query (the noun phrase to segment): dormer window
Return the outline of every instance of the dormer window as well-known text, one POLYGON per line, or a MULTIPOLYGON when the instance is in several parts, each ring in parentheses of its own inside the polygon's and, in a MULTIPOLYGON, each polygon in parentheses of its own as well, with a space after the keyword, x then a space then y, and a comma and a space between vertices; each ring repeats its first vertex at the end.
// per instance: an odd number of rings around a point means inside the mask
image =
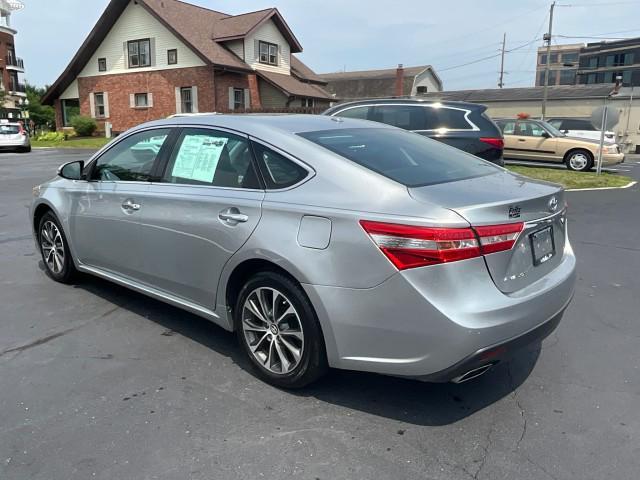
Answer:
POLYGON ((107 63, 106 58, 98 58, 98 71, 101 72, 106 72, 107 70, 107 63))
POLYGON ((259 59, 260 63, 276 66, 278 65, 278 45, 262 41, 259 41, 259 59))

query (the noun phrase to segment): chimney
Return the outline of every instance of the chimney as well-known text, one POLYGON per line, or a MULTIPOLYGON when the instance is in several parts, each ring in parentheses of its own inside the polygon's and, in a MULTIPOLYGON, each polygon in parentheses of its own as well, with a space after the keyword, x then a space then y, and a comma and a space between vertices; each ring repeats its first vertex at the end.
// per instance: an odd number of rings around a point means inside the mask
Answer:
POLYGON ((404 71, 403 64, 398 64, 396 72, 395 95, 396 97, 400 97, 404 95, 404 71))

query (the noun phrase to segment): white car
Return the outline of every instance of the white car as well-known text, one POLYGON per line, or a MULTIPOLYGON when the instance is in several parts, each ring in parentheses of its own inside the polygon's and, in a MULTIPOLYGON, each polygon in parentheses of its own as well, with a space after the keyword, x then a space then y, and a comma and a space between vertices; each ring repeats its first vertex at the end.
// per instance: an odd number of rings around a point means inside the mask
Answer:
MULTIPOLYGON (((547 120, 547 122, 568 136, 595 140, 599 141, 601 137, 601 131, 592 125, 590 118, 552 118, 547 120)), ((615 132, 611 131, 605 131, 605 143, 615 143, 615 132)))
POLYGON ((30 139, 22 124, 18 122, 10 122, 7 120, 0 121, 0 150, 11 150, 21 152, 30 152, 31 148, 30 139))

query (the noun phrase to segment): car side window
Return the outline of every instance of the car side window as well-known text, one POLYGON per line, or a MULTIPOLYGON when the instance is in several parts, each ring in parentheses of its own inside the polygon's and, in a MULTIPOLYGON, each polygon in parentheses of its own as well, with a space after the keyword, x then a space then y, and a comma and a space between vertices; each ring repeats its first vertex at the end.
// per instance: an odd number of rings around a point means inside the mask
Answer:
POLYGON ((446 129, 447 130, 472 130, 472 127, 465 117, 466 111, 445 107, 426 107, 427 117, 427 129, 434 130, 446 129))
POLYGON ((387 124, 407 130, 428 130, 426 113, 425 109, 420 106, 398 105, 381 105, 375 107, 369 119, 378 122, 387 124))
POLYGON ((548 123, 555 127, 555 128, 563 130, 567 128, 566 125, 566 121, 555 119, 557 120, 550 120, 548 123))
POLYGON ((92 170, 91 180, 114 181, 149 181, 154 164, 163 145, 170 133, 170 129, 156 129, 136 133, 119 142, 98 158, 92 170))
POLYGON ((265 181, 267 189, 280 189, 289 187, 300 182, 310 174, 306 169, 282 155, 257 142, 253 142, 253 148, 265 181))
POLYGON ((501 122, 497 125, 502 129, 503 133, 504 134, 511 135, 515 134, 515 130, 516 122, 514 121, 509 121, 505 122, 501 122))
POLYGON ((186 128, 181 133, 165 170, 162 181, 168 183, 234 188, 259 189, 260 185, 252 160, 252 156, 248 139, 238 135, 222 131, 208 129, 186 128))
POLYGON ((349 108, 338 113, 333 116, 348 118, 359 119, 368 119, 368 115, 369 113, 370 107, 366 106, 360 106, 356 107, 349 108))

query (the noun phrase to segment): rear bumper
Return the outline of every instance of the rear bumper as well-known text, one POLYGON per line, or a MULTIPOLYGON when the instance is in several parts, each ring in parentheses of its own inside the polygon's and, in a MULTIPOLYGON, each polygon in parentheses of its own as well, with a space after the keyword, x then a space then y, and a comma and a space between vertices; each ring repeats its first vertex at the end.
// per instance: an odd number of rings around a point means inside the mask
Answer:
POLYGON ((312 285, 303 285, 316 310, 323 329, 329 362, 332 367, 439 381, 450 380, 462 369, 473 366, 488 351, 501 345, 510 345, 509 350, 522 343, 528 343, 542 338, 555 328, 572 297, 575 283, 575 257, 568 241, 561 263, 547 275, 517 292, 506 294, 497 289, 482 258, 473 259, 399 272, 378 286, 368 289, 352 289, 312 285))
POLYGON ((8 149, 25 148, 30 146, 30 140, 28 136, 23 139, 19 140, 0 140, 0 150, 4 149, 8 149))
MULTIPOLYGON (((603 165, 614 165, 625 162, 624 161, 624 154, 620 153, 621 154, 604 154, 602 159, 603 165)), ((596 161, 597 163, 597 158, 596 161)))

